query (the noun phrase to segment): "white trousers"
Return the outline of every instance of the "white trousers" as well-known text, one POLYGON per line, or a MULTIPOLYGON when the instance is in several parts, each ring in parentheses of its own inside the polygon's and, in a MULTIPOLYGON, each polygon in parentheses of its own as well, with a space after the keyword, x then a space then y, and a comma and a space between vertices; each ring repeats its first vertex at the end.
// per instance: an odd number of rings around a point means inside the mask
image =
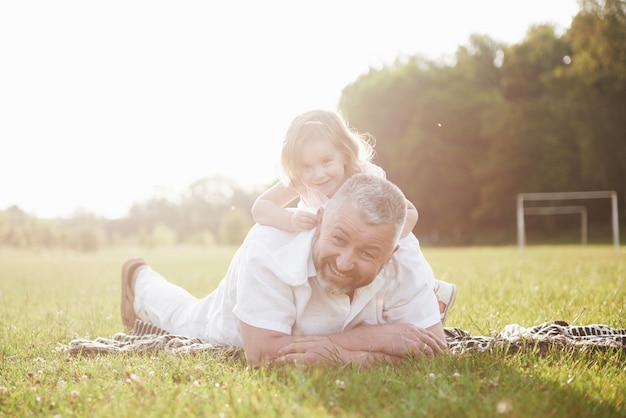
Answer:
POLYGON ((155 325, 173 334, 195 338, 204 338, 207 322, 207 310, 211 304, 207 303, 207 298, 200 299, 192 295, 183 288, 169 282, 162 276, 147 266, 139 271, 135 284, 134 309, 139 319, 155 325))

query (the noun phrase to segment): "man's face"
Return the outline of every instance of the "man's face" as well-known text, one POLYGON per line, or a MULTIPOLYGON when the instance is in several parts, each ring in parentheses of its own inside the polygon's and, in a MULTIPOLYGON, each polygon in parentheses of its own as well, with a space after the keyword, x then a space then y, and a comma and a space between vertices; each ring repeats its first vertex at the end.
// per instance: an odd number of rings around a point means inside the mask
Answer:
POLYGON ((364 222, 358 212, 347 202, 333 211, 328 210, 324 212, 321 224, 316 233, 316 237, 313 248, 313 259, 318 275, 327 291, 337 294, 342 293, 352 297, 355 290, 371 283, 394 252, 394 228, 392 224, 371 225, 364 222))

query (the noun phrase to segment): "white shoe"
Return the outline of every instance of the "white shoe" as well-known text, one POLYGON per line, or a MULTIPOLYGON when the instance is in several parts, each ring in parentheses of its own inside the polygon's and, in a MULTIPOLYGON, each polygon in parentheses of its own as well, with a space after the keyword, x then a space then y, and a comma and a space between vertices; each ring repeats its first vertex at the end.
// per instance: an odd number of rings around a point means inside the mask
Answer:
POLYGON ((448 313, 451 307, 455 301, 457 290, 456 285, 446 282, 438 280, 435 280, 435 287, 434 291, 438 302, 444 303, 445 307, 441 315, 441 320, 443 326, 447 318, 448 313))

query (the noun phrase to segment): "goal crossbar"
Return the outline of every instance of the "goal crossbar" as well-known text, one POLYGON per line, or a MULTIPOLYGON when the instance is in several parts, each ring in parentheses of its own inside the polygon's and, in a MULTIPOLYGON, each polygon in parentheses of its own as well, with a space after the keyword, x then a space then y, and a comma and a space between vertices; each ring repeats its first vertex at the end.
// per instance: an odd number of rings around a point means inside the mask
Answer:
POLYGON ((569 200, 584 199, 607 198, 612 198, 617 196, 616 191, 588 191, 584 192, 554 192, 532 193, 522 193, 517 196, 521 196, 523 200, 569 200))

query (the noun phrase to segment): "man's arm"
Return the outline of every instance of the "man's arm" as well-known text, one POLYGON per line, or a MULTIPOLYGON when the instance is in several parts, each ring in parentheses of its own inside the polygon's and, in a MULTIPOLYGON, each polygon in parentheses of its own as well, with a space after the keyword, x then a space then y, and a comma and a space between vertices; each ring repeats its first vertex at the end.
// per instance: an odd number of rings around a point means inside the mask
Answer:
POLYGON ((428 356, 440 355, 445 351, 446 345, 443 329, 440 323, 426 329, 416 327, 410 324, 386 324, 361 326, 343 333, 320 336, 296 337, 277 332, 259 328, 240 322, 241 332, 245 352, 249 361, 254 364, 272 361, 278 363, 350 363, 363 365, 376 361, 397 362, 407 355, 428 356))
POLYGON ((333 335, 332 339, 338 344, 350 350, 361 350, 379 352, 394 356, 404 356, 408 354, 420 354, 424 352, 435 355, 444 353, 447 346, 441 322, 427 328, 421 328, 411 324, 403 323, 391 323, 360 326, 340 334, 333 335))
POLYGON ((247 359, 251 363, 256 364, 268 362, 278 357, 278 351, 283 347, 291 343, 296 339, 292 336, 279 332, 256 327, 249 325, 242 321, 239 321, 243 346, 247 359))

